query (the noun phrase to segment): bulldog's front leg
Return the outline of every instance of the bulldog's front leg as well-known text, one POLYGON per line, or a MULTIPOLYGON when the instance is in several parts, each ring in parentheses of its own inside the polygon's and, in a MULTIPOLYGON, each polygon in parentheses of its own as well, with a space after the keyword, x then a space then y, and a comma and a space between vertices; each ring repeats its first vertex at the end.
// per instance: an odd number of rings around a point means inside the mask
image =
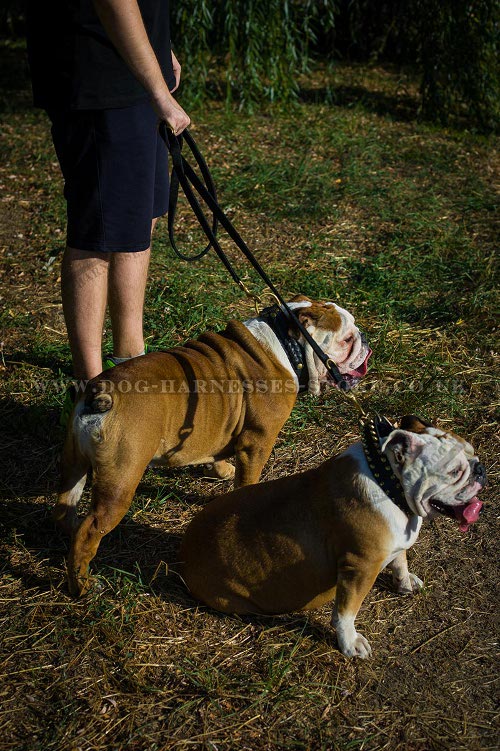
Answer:
POLYGON ((419 591, 424 587, 422 580, 408 570, 406 551, 402 550, 388 566, 392 573, 394 587, 397 593, 402 594, 411 594, 419 591))
POLYGON ((338 644, 341 652, 347 657, 353 657, 368 658, 372 653, 371 647, 367 639, 356 631, 354 624, 359 609, 366 595, 373 585, 382 565, 383 561, 371 562, 360 561, 340 568, 338 575, 335 602, 332 613, 331 622, 336 630, 338 644))

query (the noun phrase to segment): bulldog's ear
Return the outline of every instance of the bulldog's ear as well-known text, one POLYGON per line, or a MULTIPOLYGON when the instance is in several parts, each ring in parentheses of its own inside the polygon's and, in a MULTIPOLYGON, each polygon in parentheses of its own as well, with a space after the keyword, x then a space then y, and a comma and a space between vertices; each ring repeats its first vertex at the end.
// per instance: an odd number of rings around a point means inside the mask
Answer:
POLYGON ((336 308, 319 303, 312 302, 310 306, 299 308, 294 311, 303 325, 307 327, 310 325, 335 332, 341 331, 342 327, 342 319, 340 314, 336 308))
POLYGON ((404 463, 409 457, 412 461, 418 456, 426 443, 416 434, 402 429, 398 429, 391 432, 381 447, 382 453, 392 452, 395 462, 400 465, 404 463))
POLYGON ((433 427, 432 424, 415 415, 406 415, 401 418, 399 427, 400 429, 420 434, 425 432, 426 428, 433 427))
POLYGON ((312 302, 311 299, 304 295, 300 294, 293 296, 293 298, 289 301, 294 303, 297 302, 312 302))
POLYGON ((322 311, 315 305, 311 305, 311 306, 298 309, 294 311, 298 318, 301 323, 306 327, 312 324, 317 327, 319 319, 322 315, 322 311))

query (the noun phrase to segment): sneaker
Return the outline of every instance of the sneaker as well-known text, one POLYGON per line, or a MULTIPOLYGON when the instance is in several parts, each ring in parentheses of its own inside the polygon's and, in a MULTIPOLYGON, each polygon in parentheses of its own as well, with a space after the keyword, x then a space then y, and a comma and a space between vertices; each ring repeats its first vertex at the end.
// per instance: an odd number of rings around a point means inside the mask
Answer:
POLYGON ((112 368, 116 366, 117 363, 116 363, 112 357, 113 356, 106 356, 103 361, 103 372, 112 368))
MULTIPOLYGON (((103 371, 109 370, 110 369, 114 367, 118 364, 113 357, 114 356, 109 355, 104 357, 103 364, 103 371)), ((147 344, 145 344, 144 353, 145 354, 149 353, 149 349, 147 344)), ((132 359, 134 358, 130 358, 128 359, 132 359)))

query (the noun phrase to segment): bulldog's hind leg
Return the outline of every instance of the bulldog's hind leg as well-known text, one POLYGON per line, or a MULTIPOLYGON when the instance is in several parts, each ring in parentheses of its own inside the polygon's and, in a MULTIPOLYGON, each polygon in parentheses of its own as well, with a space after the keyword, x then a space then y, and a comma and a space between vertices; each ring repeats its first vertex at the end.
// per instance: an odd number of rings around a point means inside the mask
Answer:
POLYGON ((117 469, 98 472, 93 486, 91 507, 89 513, 82 521, 73 538, 67 562, 68 578, 68 584, 70 592, 73 596, 78 596, 86 593, 90 587, 90 582, 88 570, 91 560, 95 557, 102 538, 118 525, 128 510, 139 482, 147 465, 141 463, 141 465, 129 465, 126 470, 122 466, 119 471, 117 469))
POLYGON ((375 562, 369 562, 363 561, 341 568, 338 575, 335 602, 331 619, 332 624, 336 630, 338 644, 341 652, 348 657, 355 657, 366 658, 370 656, 372 651, 368 640, 356 631, 354 624, 359 609, 365 597, 373 585, 382 565, 383 561, 375 562))
POLYGON ((256 435, 250 431, 246 431, 239 436, 236 446, 235 453, 236 468, 234 484, 235 488, 245 485, 258 483, 265 464, 269 458, 278 432, 271 434, 271 440, 267 434, 264 441, 262 436, 256 435))
POLYGON ((400 594, 411 594, 420 591, 423 587, 423 582, 415 575, 408 571, 406 551, 402 550, 388 566, 392 573, 394 588, 400 594))
POLYGON ((76 529, 78 525, 77 514, 77 506, 84 488, 87 474, 90 468, 90 461, 82 454, 74 434, 69 431, 65 442, 61 459, 61 478, 57 502, 52 512, 54 520, 67 534, 71 535, 76 529))

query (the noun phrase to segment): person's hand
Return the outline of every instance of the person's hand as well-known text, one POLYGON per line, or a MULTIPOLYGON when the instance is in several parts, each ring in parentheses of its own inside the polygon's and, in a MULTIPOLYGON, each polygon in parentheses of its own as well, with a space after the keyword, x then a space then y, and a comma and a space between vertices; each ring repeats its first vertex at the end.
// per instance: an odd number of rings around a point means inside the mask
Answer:
POLYGON ((181 66, 173 51, 171 52, 172 64, 173 70, 175 78, 175 87, 171 91, 172 93, 176 91, 179 86, 180 82, 181 74, 181 66))
POLYGON ((167 89, 162 95, 153 99, 154 108, 161 120, 166 122, 175 135, 180 135, 182 131, 190 125, 190 119, 187 114, 172 96, 167 89))

